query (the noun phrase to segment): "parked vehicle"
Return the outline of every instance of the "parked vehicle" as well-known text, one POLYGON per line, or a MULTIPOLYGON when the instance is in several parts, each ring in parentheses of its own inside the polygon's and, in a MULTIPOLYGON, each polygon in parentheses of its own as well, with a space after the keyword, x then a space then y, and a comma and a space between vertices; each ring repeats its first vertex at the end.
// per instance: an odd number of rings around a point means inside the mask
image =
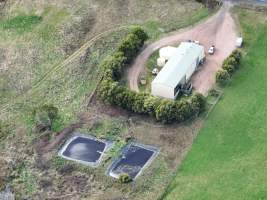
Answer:
POLYGON ((243 44, 243 38, 242 37, 238 37, 236 41, 236 47, 241 48, 243 44))
POLYGON ((215 53, 215 46, 213 45, 209 48, 208 52, 211 56, 212 55, 215 53))
POLYGON ((153 76, 154 75, 157 75, 159 72, 160 71, 156 68, 155 67, 152 71, 153 76))

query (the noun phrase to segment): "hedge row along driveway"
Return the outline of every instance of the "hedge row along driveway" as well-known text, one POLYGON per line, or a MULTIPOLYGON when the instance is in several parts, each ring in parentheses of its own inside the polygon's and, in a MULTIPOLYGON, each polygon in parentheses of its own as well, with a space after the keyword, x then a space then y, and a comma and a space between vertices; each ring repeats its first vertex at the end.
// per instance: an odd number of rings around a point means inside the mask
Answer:
POLYGON ((124 70, 134 59, 148 38, 147 34, 140 28, 136 27, 131 32, 119 45, 116 52, 105 60, 102 66, 103 72, 103 78, 98 89, 98 96, 105 102, 110 104, 119 106, 130 111, 141 114, 153 115, 159 121, 164 123, 181 122, 196 116, 205 109, 205 98, 200 94, 194 94, 190 97, 186 98, 182 98, 176 101, 164 99, 157 97, 155 97, 147 93, 140 93, 132 91, 125 86, 120 84, 120 80, 124 70))

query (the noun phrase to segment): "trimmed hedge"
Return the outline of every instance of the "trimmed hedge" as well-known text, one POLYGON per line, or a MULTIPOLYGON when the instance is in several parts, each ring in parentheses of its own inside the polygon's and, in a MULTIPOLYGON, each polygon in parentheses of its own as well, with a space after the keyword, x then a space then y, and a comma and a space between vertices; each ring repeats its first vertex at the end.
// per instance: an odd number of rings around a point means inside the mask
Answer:
POLYGON ((239 68, 242 57, 242 53, 241 51, 237 49, 238 50, 234 50, 229 57, 224 60, 222 67, 223 68, 218 71, 217 70, 216 77, 216 82, 222 85, 223 85, 229 81, 231 77, 239 68))
POLYGON ((102 65, 103 73, 103 78, 100 84, 97 92, 100 99, 106 103, 119 106, 127 110, 140 114, 145 114, 153 116, 159 121, 164 123, 181 122, 197 115, 205 109, 205 100, 203 96, 199 94, 194 94, 189 98, 176 101, 159 98, 147 93, 139 93, 129 90, 127 87, 120 85, 119 81, 125 68, 131 63, 144 44, 144 43, 148 38, 147 34, 140 28, 136 26, 131 32, 119 45, 116 52, 113 55, 106 58, 102 65))

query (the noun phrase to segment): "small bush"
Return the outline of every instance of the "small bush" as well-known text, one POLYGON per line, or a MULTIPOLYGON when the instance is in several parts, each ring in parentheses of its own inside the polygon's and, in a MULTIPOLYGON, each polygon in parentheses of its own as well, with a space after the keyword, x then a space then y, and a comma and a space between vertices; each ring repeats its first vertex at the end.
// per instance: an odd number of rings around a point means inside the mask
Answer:
POLYGON ((216 83, 219 83, 220 85, 224 85, 230 80, 230 76, 228 72, 226 70, 222 69, 222 70, 217 71, 216 76, 216 83))
POLYGON ((128 183, 132 181, 132 179, 128 174, 124 173, 122 174, 120 174, 119 178, 119 182, 122 183, 128 183))
POLYGON ((234 73, 239 67, 241 60, 242 56, 242 52, 241 51, 237 49, 238 50, 234 50, 229 57, 225 59, 222 66, 222 70, 219 70, 216 74, 216 83, 223 85, 227 82, 234 73))
POLYGON ((206 108, 207 104, 206 100, 204 96, 198 93, 194 93, 191 99, 192 106, 193 105, 195 105, 195 110, 197 111, 195 111, 197 114, 203 112, 206 108))
POLYGON ((231 55, 232 56, 234 57, 238 64, 240 64, 240 62, 242 58, 242 54, 241 50, 237 49, 233 51, 231 55))
POLYGON ((57 108, 54 106, 49 104, 45 104, 35 109, 33 113, 36 125, 36 128, 38 132, 45 132, 43 131, 51 130, 53 122, 57 118, 58 114, 58 108, 57 108))
POLYGON ((141 41, 143 44, 148 38, 149 40, 149 38, 146 32, 141 28, 137 26, 138 27, 134 27, 132 30, 132 32, 133 34, 138 36, 138 37, 141 41))

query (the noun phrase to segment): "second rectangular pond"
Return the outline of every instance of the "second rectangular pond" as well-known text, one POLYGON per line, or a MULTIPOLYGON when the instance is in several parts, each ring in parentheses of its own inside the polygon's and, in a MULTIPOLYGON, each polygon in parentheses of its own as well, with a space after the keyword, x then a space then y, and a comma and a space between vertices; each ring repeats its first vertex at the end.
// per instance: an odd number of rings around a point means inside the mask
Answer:
POLYGON ((122 153, 120 157, 116 160, 113 163, 109 169, 108 172, 109 175, 115 178, 119 178, 120 175, 125 173, 129 175, 133 180, 139 175, 140 175, 142 171, 152 160, 156 155, 158 153, 158 149, 154 147, 135 143, 131 143, 122 150, 122 153))

